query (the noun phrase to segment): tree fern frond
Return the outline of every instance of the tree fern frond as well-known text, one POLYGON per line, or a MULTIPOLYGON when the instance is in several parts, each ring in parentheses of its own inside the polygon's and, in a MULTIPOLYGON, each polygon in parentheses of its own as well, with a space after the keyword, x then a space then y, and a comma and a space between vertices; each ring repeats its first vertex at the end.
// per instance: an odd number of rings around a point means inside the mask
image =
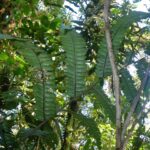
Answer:
POLYGON ((150 17, 150 13, 148 13, 137 11, 131 11, 129 14, 122 17, 117 20, 115 25, 112 28, 112 32, 113 32, 112 36, 113 46, 115 51, 117 52, 120 47, 121 44, 129 28, 134 22, 138 22, 142 19, 146 19, 146 18, 150 17))
POLYGON ((26 138, 34 136, 40 137, 44 136, 42 137, 47 136, 48 132, 40 130, 41 129, 27 128, 23 128, 19 130, 19 132, 17 136, 19 137, 23 140, 27 139, 26 138))
POLYGON ((128 102, 131 103, 134 98, 136 95, 137 91, 134 84, 134 81, 133 81, 131 76, 127 69, 123 69, 125 70, 122 70, 121 75, 122 75, 121 80, 121 89, 122 89, 124 94, 126 97, 128 102))
POLYGON ((114 125, 115 123, 115 107, 111 102, 110 100, 101 88, 101 87, 97 85, 98 86, 93 87, 92 91, 95 95, 96 96, 95 103, 95 107, 102 109, 106 115, 111 121, 114 125))
POLYGON ((144 58, 143 58, 139 60, 135 63, 136 70, 137 68, 137 73, 140 80, 142 80, 143 79, 145 75, 145 71, 149 64, 149 62, 146 62, 148 61, 144 58))
POLYGON ((36 118, 39 120, 44 120, 54 116, 56 112, 56 108, 55 97, 53 90, 55 89, 54 78, 54 76, 52 68, 52 62, 47 53, 42 50, 34 45, 31 40, 24 39, 20 39, 9 35, 4 34, 0 34, 0 40, 12 40, 17 48, 19 53, 21 53, 25 58, 29 64, 33 67, 35 71, 35 75, 37 78, 35 82, 33 90, 34 90, 35 99, 36 103, 35 106, 35 110, 36 118))
MULTIPOLYGON (((124 38, 130 26, 135 22, 137 22, 141 20, 141 19, 145 19, 149 17, 150 15, 150 13, 141 12, 133 11, 127 15, 122 17, 117 20, 115 25, 112 26, 112 40, 113 48, 116 54, 118 54, 117 53, 124 38)), ((102 43, 101 41, 99 52, 98 50, 97 63, 96 72, 98 76, 104 78, 102 77, 107 76, 108 72, 109 74, 111 73, 110 64, 107 54, 107 46, 105 38, 103 38, 102 43)))
MULTIPOLYGON (((147 69, 150 64, 145 58, 143 58, 141 59, 140 60, 136 62, 135 66, 137 70, 138 78, 139 76, 140 81, 142 81, 144 77, 146 72, 146 67, 147 69)), ((149 85, 150 81, 150 76, 144 88, 143 93, 145 96, 149 97, 150 87, 150 83, 149 85)))
POLYGON ((67 85, 67 92, 70 97, 75 97, 75 98, 81 94, 84 90, 85 86, 84 87, 85 83, 86 67, 85 57, 86 53, 86 47, 85 42, 80 34, 74 31, 68 31, 68 32, 63 34, 62 37, 62 43, 63 47, 66 52, 66 63, 67 69, 66 67, 67 85))
POLYGON ((53 91, 55 87, 54 80, 54 76, 52 68, 52 63, 50 58, 47 53, 43 51, 39 48, 37 47, 30 41, 23 42, 19 41, 15 41, 14 43, 19 51, 18 52, 22 54, 28 62, 35 70, 35 75, 37 79, 36 79, 33 90, 34 90, 35 99, 36 103, 35 106, 35 110, 36 118, 39 120, 44 120, 54 116, 56 112, 55 96, 53 91))
POLYGON ((93 137, 96 141, 97 146, 99 149, 100 150, 101 148, 101 134, 99 130, 95 121, 93 120, 95 119, 89 118, 81 114, 74 114, 74 116, 79 122, 79 124, 85 127, 87 131, 87 133, 89 133, 91 137, 93 137))

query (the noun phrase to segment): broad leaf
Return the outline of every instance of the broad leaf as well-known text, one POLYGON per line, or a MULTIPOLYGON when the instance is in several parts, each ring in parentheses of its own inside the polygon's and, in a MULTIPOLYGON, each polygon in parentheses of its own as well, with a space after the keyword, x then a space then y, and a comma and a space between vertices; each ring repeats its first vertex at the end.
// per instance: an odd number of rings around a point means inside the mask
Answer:
POLYGON ((52 63, 51 59, 46 52, 37 47, 30 41, 24 42, 16 41, 15 44, 20 53, 23 55, 28 62, 35 70, 36 82, 35 80, 34 88, 35 102, 36 100, 35 108, 36 118, 39 120, 44 120, 54 116, 56 112, 56 107, 54 91, 55 87, 54 80, 54 76, 52 68, 52 63))
POLYGON ((134 82, 132 78, 127 69, 124 69, 121 73, 122 77, 121 78, 121 88, 123 91, 123 92, 127 99, 129 103, 131 103, 136 95, 137 94, 137 90, 136 90, 134 82))
POLYGON ((79 34, 74 31, 68 31, 62 35, 62 40, 63 48, 66 52, 66 63, 67 69, 66 67, 67 85, 67 91, 69 96, 71 97, 75 97, 75 98, 80 95, 84 91, 85 87, 85 83, 86 67, 85 61, 86 49, 85 41, 83 39, 80 34, 79 34))

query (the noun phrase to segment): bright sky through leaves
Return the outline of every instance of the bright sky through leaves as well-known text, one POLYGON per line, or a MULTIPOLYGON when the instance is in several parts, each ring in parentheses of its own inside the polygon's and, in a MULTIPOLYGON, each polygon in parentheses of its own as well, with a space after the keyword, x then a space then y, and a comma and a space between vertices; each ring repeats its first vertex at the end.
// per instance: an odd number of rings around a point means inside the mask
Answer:
MULTIPOLYGON (((148 10, 149 8, 150 10, 150 1, 148 0, 141 0, 140 2, 134 3, 134 4, 136 8, 135 10, 140 11, 142 11, 147 12, 148 10)), ((123 3, 124 0, 115 0, 119 3, 123 3)), ((134 0, 130 0, 130 1, 133 5, 134 0)))

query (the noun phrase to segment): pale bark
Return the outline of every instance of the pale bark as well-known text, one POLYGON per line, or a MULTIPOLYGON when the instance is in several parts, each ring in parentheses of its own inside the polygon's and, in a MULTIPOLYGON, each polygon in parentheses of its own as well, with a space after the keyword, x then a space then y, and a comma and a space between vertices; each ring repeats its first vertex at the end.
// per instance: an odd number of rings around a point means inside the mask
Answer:
MULTIPOLYGON (((119 76, 117 72, 117 66, 115 62, 115 58, 112 46, 112 42, 110 30, 109 16, 109 12, 111 0, 105 0, 104 7, 104 13, 105 29, 105 33, 107 46, 109 58, 112 70, 113 80, 114 93, 116 104, 116 150, 125 150, 125 148, 127 144, 129 139, 132 135, 132 131, 134 128, 137 122, 138 121, 131 122, 131 118, 133 114, 140 99, 141 94, 144 88, 150 73, 150 65, 146 71, 145 76, 141 84, 136 96, 134 99, 129 112, 123 126, 123 129, 121 129, 121 109, 120 90, 120 85, 119 76), (130 125, 131 125, 131 129, 126 136, 127 129, 129 126, 130 125)), ((141 116, 142 110, 141 111, 138 117, 138 118, 141 116)))
POLYGON ((126 145, 127 145, 129 140, 132 135, 135 128, 135 127, 140 119, 145 115, 147 115, 150 111, 149 109, 149 111, 145 113, 143 110, 145 110, 145 107, 147 103, 145 100, 144 106, 143 104, 142 109, 139 113, 136 118, 132 123, 132 125, 130 129, 127 134, 127 135, 124 139, 123 145, 122 146, 122 150, 125 150, 126 149, 126 145))
POLYGON ((113 82, 114 92, 116 104, 116 150, 121 150, 121 110, 120 93, 120 86, 119 77, 117 71, 117 65, 115 63, 115 57, 113 52, 111 36, 110 30, 109 17, 109 9, 111 1, 112 0, 105 0, 104 9, 104 13, 105 29, 105 33, 107 45, 108 52, 109 58, 111 65, 113 77, 113 82))
POLYGON ((130 110, 124 123, 121 137, 121 140, 124 141, 125 134, 127 129, 130 124, 130 121, 133 114, 140 99, 141 93, 143 90, 148 79, 150 72, 150 66, 149 66, 146 71, 145 76, 143 79, 143 81, 142 81, 139 89, 136 96, 135 97, 132 104, 130 108, 130 110))

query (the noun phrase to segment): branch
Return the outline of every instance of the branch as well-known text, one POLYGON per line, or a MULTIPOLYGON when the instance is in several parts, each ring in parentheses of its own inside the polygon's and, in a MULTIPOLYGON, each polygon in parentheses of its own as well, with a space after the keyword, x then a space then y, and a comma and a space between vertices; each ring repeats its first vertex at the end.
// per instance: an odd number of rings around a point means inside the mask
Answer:
POLYGON ((149 66, 146 71, 145 76, 143 79, 143 81, 142 81, 139 89, 136 96, 133 101, 132 106, 131 104, 130 110, 124 123, 124 124, 121 136, 122 141, 124 141, 124 137, 128 126, 129 126, 131 118, 133 114, 140 99, 141 93, 143 90, 145 86, 149 76, 150 70, 150 66, 149 66))
POLYGON ((134 120, 130 129, 127 136, 124 140, 124 142, 122 148, 124 150, 125 150, 126 146, 127 145, 130 138, 131 137, 135 127, 138 121, 139 120, 145 115, 147 115, 150 111, 150 110, 147 112, 145 113, 141 111, 144 110, 145 107, 147 103, 145 103, 143 107, 142 108, 142 109, 135 120, 134 120))
POLYGON ((119 77, 117 71, 117 67, 115 63, 115 58, 112 47, 112 43, 110 31, 109 16, 109 9, 111 1, 112 0, 105 0, 104 9, 104 13, 105 29, 105 33, 107 45, 108 53, 112 69, 113 78, 113 82, 114 92, 116 103, 116 149, 120 149, 121 147, 121 110, 120 93, 120 88, 119 77))

